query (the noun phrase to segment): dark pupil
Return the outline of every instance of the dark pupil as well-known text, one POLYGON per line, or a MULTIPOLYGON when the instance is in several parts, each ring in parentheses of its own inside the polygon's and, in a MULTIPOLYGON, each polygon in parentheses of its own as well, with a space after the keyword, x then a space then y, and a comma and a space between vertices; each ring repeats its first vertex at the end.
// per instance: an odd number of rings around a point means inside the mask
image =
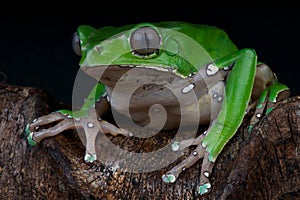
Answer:
POLYGON ((150 40, 148 35, 145 31, 144 33, 144 37, 147 49, 150 49, 150 40))
POLYGON ((149 55, 157 52, 159 48, 160 44, 160 37, 158 33, 153 28, 147 27, 143 27, 138 29, 131 35, 130 42, 131 46, 134 52, 140 55, 149 55))

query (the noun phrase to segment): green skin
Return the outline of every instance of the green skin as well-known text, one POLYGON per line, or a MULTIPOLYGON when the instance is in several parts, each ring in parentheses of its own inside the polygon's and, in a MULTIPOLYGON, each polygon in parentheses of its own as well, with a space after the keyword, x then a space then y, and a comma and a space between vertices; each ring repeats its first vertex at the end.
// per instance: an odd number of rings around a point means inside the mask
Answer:
MULTIPOLYGON (((207 173, 211 173, 213 165, 217 158, 228 141, 234 136, 241 124, 245 115, 251 108, 250 103, 254 103, 256 107, 255 115, 252 119, 248 130, 251 131, 253 126, 263 114, 267 114, 273 109, 272 105, 276 102, 279 94, 289 89, 286 86, 278 82, 274 76, 271 86, 264 87, 262 91, 258 90, 262 96, 258 99, 251 99, 252 92, 255 90, 256 72, 258 63, 256 54, 253 49, 245 49, 239 50, 223 30, 212 26, 191 24, 183 22, 162 22, 160 23, 144 23, 136 25, 130 25, 122 27, 106 27, 98 29, 88 26, 79 26, 77 32, 80 39, 81 55, 80 65, 86 71, 94 68, 97 70, 92 70, 87 73, 97 79, 95 72, 103 66, 112 65, 125 65, 154 66, 158 69, 156 70, 174 68, 174 73, 182 79, 188 79, 191 75, 196 74, 201 70, 205 70, 209 63, 218 68, 217 71, 227 71, 228 66, 231 66, 226 75, 224 100, 216 118, 211 120, 211 124, 205 134, 193 140, 192 145, 195 144, 204 158, 203 163, 200 185, 197 192, 202 195, 209 192, 211 186, 209 182, 207 173), (133 32, 143 27, 150 27, 158 33, 160 37, 160 41, 155 52, 150 51, 143 55, 138 54, 130 43, 133 32), (178 32, 190 38, 202 47, 203 52, 200 52, 191 50, 192 43, 179 35, 173 41, 169 39, 174 37, 174 31, 178 32)), ((68 118, 83 118, 88 117, 89 110, 93 108, 97 100, 101 98, 106 92, 105 84, 99 82, 94 88, 87 100, 80 111, 61 110, 57 112, 70 117, 68 118)), ((46 135, 48 137, 56 134, 62 131, 56 131, 55 134, 39 134, 35 129, 38 125, 42 125, 46 124, 46 118, 42 118, 37 120, 27 127, 27 131, 29 134, 28 140, 30 144, 35 144, 39 142, 38 135, 46 135)), ((176 167, 163 176, 164 182, 174 182, 182 170, 182 167, 176 167)), ((174 149, 179 148, 183 150, 184 142, 180 141, 173 144, 174 149)), ((181 165, 187 168, 197 161, 201 157, 200 157, 181 165)), ((84 158, 87 162, 91 162, 96 159, 95 155, 88 155, 84 158)), ((201 101, 203 97, 199 96, 197 101, 201 101)), ((58 119, 63 119, 59 115, 58 119)))

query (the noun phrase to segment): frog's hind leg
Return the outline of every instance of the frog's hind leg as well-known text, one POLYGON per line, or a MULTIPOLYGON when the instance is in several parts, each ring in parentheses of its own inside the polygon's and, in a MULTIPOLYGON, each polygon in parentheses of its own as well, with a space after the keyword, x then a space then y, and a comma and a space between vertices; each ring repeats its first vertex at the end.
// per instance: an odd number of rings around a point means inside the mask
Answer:
POLYGON ((277 78, 274 72, 264 63, 259 63, 256 68, 256 71, 254 84, 251 98, 252 102, 247 109, 247 113, 254 109, 254 113, 250 121, 250 125, 248 129, 249 133, 251 131, 255 123, 259 121, 263 116, 268 114, 274 107, 276 102, 281 100, 287 98, 290 94, 288 87, 278 82, 277 78))

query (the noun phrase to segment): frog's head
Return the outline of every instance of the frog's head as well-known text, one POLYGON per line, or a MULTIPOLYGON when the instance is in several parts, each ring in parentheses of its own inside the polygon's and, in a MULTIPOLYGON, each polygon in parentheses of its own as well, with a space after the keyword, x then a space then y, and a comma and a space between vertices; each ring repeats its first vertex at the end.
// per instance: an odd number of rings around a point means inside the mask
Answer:
POLYGON ((204 49, 192 38, 181 32, 185 27, 175 26, 167 27, 164 23, 158 25, 146 23, 135 25, 129 25, 121 27, 105 27, 100 29, 96 29, 90 26, 83 25, 78 27, 77 31, 74 35, 73 43, 73 47, 76 53, 82 56, 80 63, 81 68, 90 75, 98 80, 104 69, 108 68, 113 69, 115 74, 122 69, 126 69, 134 67, 141 68, 144 70, 153 70, 171 73, 177 76, 186 77, 197 71, 197 68, 209 62, 210 58, 204 49), (199 55, 199 52, 203 52, 203 55, 199 55))

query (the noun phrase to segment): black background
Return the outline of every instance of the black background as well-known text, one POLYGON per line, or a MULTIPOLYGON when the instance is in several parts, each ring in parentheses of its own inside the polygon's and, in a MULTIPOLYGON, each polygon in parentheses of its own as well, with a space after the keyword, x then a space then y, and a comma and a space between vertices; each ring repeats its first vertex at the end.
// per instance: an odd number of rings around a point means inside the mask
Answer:
MULTIPOLYGON (((174 20, 185 21, 194 23, 214 25, 224 29, 239 48, 252 48, 256 50, 259 60, 267 63, 277 75, 280 81, 288 85, 292 91, 292 95, 300 94, 299 64, 300 54, 300 13, 295 5, 285 3, 281 5, 275 3, 264 5, 242 1, 238 5, 228 2, 221 4, 208 4, 183 2, 176 6, 172 4, 166 7, 162 7, 161 2, 153 2, 139 1, 139 8, 134 8, 128 1, 125 5, 115 2, 110 5, 81 5, 66 8, 45 6, 38 8, 8 8, 2 7, 1 18, 1 29, 0 33, 1 41, 1 52, 0 72, 6 74, 6 83, 14 85, 38 87, 46 89, 52 97, 61 102, 71 103, 73 84, 79 68, 78 63, 80 58, 72 51, 71 38, 78 25, 85 24, 99 28, 107 25, 120 26, 131 23, 167 21, 174 20)), ((0 83, 4 75, 0 75, 0 83)))

